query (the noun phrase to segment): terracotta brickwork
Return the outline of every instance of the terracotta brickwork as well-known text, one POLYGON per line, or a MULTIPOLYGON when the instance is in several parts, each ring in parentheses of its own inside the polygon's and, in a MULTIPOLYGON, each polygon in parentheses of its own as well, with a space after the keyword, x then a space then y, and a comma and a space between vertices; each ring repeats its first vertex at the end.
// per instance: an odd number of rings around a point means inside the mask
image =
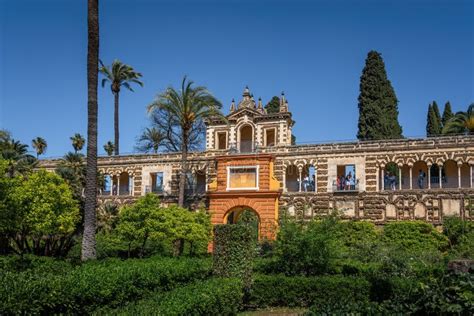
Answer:
POLYGON ((254 211, 257 215, 259 219, 259 237, 273 239, 275 236, 275 231, 278 219, 278 200, 280 193, 280 183, 273 178, 273 163, 274 159, 273 155, 263 154, 261 155, 246 155, 222 156, 216 158, 217 168, 216 181, 217 185, 209 190, 208 194, 209 200, 209 208, 212 224, 226 224, 229 213, 238 208, 245 207, 254 211), (240 167, 242 166, 258 166, 258 189, 254 190, 231 190, 227 187, 228 167, 240 167))

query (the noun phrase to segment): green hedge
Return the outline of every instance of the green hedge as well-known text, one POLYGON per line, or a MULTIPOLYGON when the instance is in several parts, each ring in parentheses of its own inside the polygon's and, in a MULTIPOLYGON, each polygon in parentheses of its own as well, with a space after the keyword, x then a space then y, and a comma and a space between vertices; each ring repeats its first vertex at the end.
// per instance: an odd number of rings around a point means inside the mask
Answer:
POLYGON ((158 294, 150 298, 139 301, 121 309, 110 311, 102 311, 106 314, 109 313, 117 315, 236 315, 242 305, 243 292, 242 281, 235 279, 215 278, 177 288, 169 292, 158 294))
POLYGON ((331 276, 307 277, 289 277, 281 275, 257 275, 254 279, 250 293, 248 298, 247 305, 252 308, 262 308, 272 306, 297 307, 306 307, 323 302, 337 302, 343 297, 350 298, 355 301, 368 301, 370 293, 370 284, 366 279, 358 277, 350 277, 337 275, 331 276))
POLYGON ((0 271, 0 314, 67 313, 89 313, 99 307, 104 306, 118 306, 140 298, 152 291, 163 291, 172 289, 181 284, 204 278, 209 275, 211 266, 209 260, 195 259, 184 259, 160 258, 136 259, 121 261, 116 259, 96 262, 91 262, 75 267, 71 267, 68 272, 56 273, 52 272, 42 273, 33 269, 22 272, 0 271))
POLYGON ((256 253, 256 241, 251 226, 243 224, 236 224, 232 225, 218 225, 214 226, 214 238, 213 261, 213 271, 216 276, 221 277, 236 277, 242 279, 247 287, 250 285, 252 269, 252 261, 256 253))

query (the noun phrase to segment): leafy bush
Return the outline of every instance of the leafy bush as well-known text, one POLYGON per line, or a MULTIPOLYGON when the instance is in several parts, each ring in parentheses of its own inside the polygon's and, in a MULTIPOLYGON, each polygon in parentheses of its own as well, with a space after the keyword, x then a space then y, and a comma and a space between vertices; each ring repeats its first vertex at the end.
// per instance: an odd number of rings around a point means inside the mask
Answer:
POLYGON ((252 229, 249 225, 237 224, 239 225, 214 225, 214 232, 213 267, 214 275, 221 277, 236 277, 243 280, 246 287, 250 285, 252 269, 252 261, 255 254, 256 243, 252 229))
POLYGON ((399 287, 397 292, 393 295, 385 300, 379 302, 373 301, 354 301, 342 296, 340 300, 336 302, 326 301, 320 301, 311 307, 307 315, 390 315, 472 315, 474 312, 474 275, 470 274, 447 274, 440 278, 428 280, 427 282, 417 282, 407 287, 406 282, 401 279, 397 281, 399 287))
POLYGON ((415 252, 429 248, 442 251, 448 249, 448 241, 447 237, 440 233, 430 224, 425 222, 415 221, 411 222, 407 221, 402 221, 398 222, 392 222, 385 225, 383 229, 382 237, 382 241, 390 245, 397 246, 407 251, 411 251, 415 252))
POLYGON ((443 226, 443 232, 449 240, 450 246, 450 257, 455 258, 474 259, 474 223, 469 221, 463 220, 458 217, 449 217, 444 219, 443 226))
MULTIPOLYGON (((37 255, 54 256, 64 256, 72 245, 72 236, 80 219, 80 214, 78 202, 74 200, 72 190, 62 178, 54 173, 40 170, 25 178, 20 177, 8 180, 10 188, 0 194, 0 201, 2 205, 0 209, 0 237, 7 238, 7 245, 14 245, 15 252, 23 254, 28 253, 33 253, 37 255)), ((6 180, 0 182, 0 187, 6 180)))
POLYGON ((210 238, 211 228, 210 219, 209 215, 204 212, 190 212, 189 210, 173 205, 166 207, 161 207, 159 198, 153 194, 148 194, 138 199, 133 205, 122 208, 119 215, 119 221, 116 228, 118 236, 124 241, 128 242, 128 254, 130 254, 134 248, 138 248, 140 256, 143 257, 146 247, 148 241, 155 241, 169 243, 175 246, 175 254, 179 255, 183 254, 185 241, 190 244, 190 253, 194 254, 197 248, 205 249, 210 238))
POLYGON ((243 295, 242 282, 237 279, 216 278, 197 283, 192 284, 177 288, 167 293, 159 294, 147 299, 132 304, 124 308, 112 312, 113 314, 124 315, 236 315, 241 306, 243 295))
POLYGON ((296 276, 290 277, 279 275, 257 275, 254 281, 248 298, 247 305, 253 308, 261 308, 271 306, 307 307, 317 303, 328 302, 337 302, 344 298, 348 298, 354 301, 368 301, 370 290, 370 283, 363 278, 359 277, 331 276, 307 277, 296 276))
POLYGON ((275 259, 267 272, 278 273, 283 273, 287 275, 315 275, 327 273, 332 269, 335 260, 340 257, 340 242, 336 237, 335 231, 338 223, 336 218, 330 217, 325 219, 316 221, 312 221, 307 224, 303 224, 290 221, 285 222, 281 227, 276 240, 274 249, 275 259))
POLYGON ((89 313, 99 307, 104 306, 120 306, 131 300, 139 299, 151 291, 167 291, 179 285, 207 277, 210 273, 210 261, 201 259, 184 259, 160 258, 156 257, 142 260, 133 259, 124 261, 113 259, 100 262, 89 262, 60 273, 49 271, 45 273, 41 273, 34 268, 23 272, 0 271, 0 314, 13 314, 22 313, 26 314, 39 313, 45 314, 54 313, 89 313))

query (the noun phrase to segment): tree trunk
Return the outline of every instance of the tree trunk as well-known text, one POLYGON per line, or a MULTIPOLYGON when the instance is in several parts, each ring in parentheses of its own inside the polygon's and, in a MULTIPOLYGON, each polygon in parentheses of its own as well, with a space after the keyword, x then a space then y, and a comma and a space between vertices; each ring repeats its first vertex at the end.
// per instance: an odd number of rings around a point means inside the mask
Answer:
POLYGON ((99 34, 99 23, 98 0, 88 0, 88 43, 87 66, 88 102, 87 155, 84 217, 84 228, 81 253, 81 260, 84 261, 92 259, 96 259, 96 241, 95 237, 96 229, 97 180, 97 127, 98 109, 97 98, 98 78, 99 34))
POLYGON ((184 128, 182 132, 182 144, 181 146, 182 150, 181 167, 181 171, 179 181, 179 193, 178 204, 180 207, 184 207, 185 193, 185 186, 187 167, 188 144, 188 130, 184 128))
POLYGON ((119 92, 114 92, 114 141, 115 155, 119 155, 119 92))

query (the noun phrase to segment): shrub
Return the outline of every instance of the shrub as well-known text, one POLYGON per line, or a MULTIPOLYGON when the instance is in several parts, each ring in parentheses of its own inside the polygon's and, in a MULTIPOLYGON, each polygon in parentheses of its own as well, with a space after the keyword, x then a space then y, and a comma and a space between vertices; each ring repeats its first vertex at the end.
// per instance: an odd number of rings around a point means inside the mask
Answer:
POLYGON ((183 254, 185 241, 190 244, 190 253, 194 254, 198 248, 206 247, 210 237, 211 227, 209 215, 203 212, 190 212, 189 210, 173 205, 165 208, 160 206, 159 198, 156 195, 148 194, 138 199, 133 205, 122 208, 119 215, 119 220, 116 231, 122 240, 128 242, 128 253, 130 254, 134 248, 138 248, 140 256, 143 257, 148 242, 151 241, 169 243, 175 246, 174 252, 177 256, 183 254))
POLYGON ((77 267, 71 267, 67 273, 40 273, 34 269, 18 273, 7 271, 0 271, 0 314, 26 314, 39 313, 43 314, 56 313, 89 313, 99 307, 104 306, 120 306, 131 300, 139 299, 151 291, 164 291, 172 289, 179 285, 207 277, 210 272, 210 261, 199 259, 176 259, 155 257, 154 258, 138 260, 134 259, 123 261, 110 259, 102 262, 89 262, 77 267))
POLYGON ((279 275, 257 275, 254 281, 248 298, 247 305, 253 308, 262 308, 272 306, 303 307, 307 307, 317 303, 328 302, 338 302, 343 298, 347 298, 354 301, 366 301, 369 299, 370 287, 370 283, 363 278, 359 277, 331 276, 307 277, 298 276, 290 277, 279 275))
POLYGON ((390 245, 397 246, 407 251, 411 251, 415 252, 429 248, 442 251, 447 249, 448 245, 448 239, 444 235, 440 233, 429 223, 417 221, 410 222, 406 221, 401 221, 399 222, 392 222, 385 225, 382 234, 382 241, 390 245))
POLYGON ((444 219, 443 226, 443 232, 449 240, 450 246, 450 257, 455 258, 474 259, 474 223, 462 219, 458 217, 449 217, 444 219))
POLYGON ((246 287, 250 285, 252 269, 252 261, 255 254, 256 243, 252 229, 249 225, 240 224, 236 225, 214 225, 213 269, 214 275, 221 277, 235 277, 243 280, 246 287))
POLYGON ((241 306, 243 295, 242 282, 237 279, 232 279, 216 278, 197 283, 192 284, 177 288, 167 293, 159 294, 147 299, 137 302, 126 307, 112 312, 113 314, 124 315, 236 315, 241 306))
POLYGON ((340 257, 340 241, 338 241, 334 233, 337 223, 337 219, 329 218, 318 221, 312 221, 306 225, 290 221, 283 224, 282 225, 278 234, 274 249, 275 259, 272 266, 269 266, 269 272, 279 273, 283 273, 287 275, 315 275, 327 273, 333 268, 334 261, 340 257))

